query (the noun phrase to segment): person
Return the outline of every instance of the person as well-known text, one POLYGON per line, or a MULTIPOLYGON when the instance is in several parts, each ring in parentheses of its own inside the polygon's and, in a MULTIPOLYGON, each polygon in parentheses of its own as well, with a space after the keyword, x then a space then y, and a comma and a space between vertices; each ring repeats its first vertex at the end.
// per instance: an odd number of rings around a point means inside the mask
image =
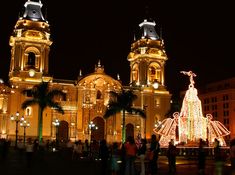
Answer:
POLYGON ((102 139, 100 143, 99 152, 99 157, 101 160, 101 165, 102 175, 106 175, 108 174, 108 170, 107 166, 108 167, 109 151, 107 144, 105 139, 102 139))
POLYGON ((126 160, 126 154, 125 145, 126 141, 125 143, 121 143, 120 150, 120 157, 121 161, 120 170, 120 174, 125 174, 126 160))
POLYGON ((205 167, 206 155, 204 147, 205 145, 204 141, 201 139, 199 141, 198 157, 198 166, 199 174, 204 175, 205 173, 205 167))
POLYGON ((86 157, 87 158, 89 154, 89 146, 88 139, 86 139, 83 147, 83 157, 86 157))
POLYGON ((1 154, 1 158, 3 162, 4 163, 5 163, 8 155, 10 145, 10 141, 4 138, 2 140, 1 138, 0 145, 1 154))
POLYGON ((44 158, 45 154, 46 144, 43 138, 41 138, 41 142, 39 143, 38 144, 38 159, 40 162, 44 162, 44 158))
POLYGON ((230 143, 230 154, 231 168, 232 175, 235 175, 235 138, 231 140, 230 143))
POLYGON ((111 171, 112 175, 117 175, 119 172, 119 166, 118 161, 120 158, 119 159, 119 154, 118 143, 116 142, 114 142, 111 149, 111 171))
POLYGON ((22 161, 23 153, 24 155, 25 146, 23 141, 24 140, 20 138, 18 144, 17 145, 19 153, 19 160, 22 161))
POLYGON ((26 150, 26 155, 27 167, 30 168, 31 168, 33 156, 34 150, 34 144, 32 142, 31 138, 28 138, 28 141, 26 145, 26 149, 25 152, 26 150))
POLYGON ((145 139, 141 139, 140 146, 140 148, 138 150, 138 155, 140 159, 141 169, 140 175, 145 175, 145 164, 146 150, 147 150, 146 145, 146 141, 145 139))
POLYGON ((174 146, 174 142, 172 138, 171 141, 169 143, 167 152, 168 164, 169 168, 169 172, 170 174, 174 174, 176 171, 176 160, 177 150, 175 144, 174 146))
POLYGON ((93 139, 91 144, 90 145, 90 158, 96 160, 98 159, 99 155, 99 145, 98 141, 97 141, 93 139))
POLYGON ((214 168, 215 172, 215 175, 222 175, 223 167, 223 162, 222 151, 220 147, 220 143, 218 139, 215 138, 214 143, 214 156, 215 170, 214 168))
POLYGON ((65 150, 66 154, 66 158, 69 160, 71 160, 73 152, 73 144, 71 140, 69 139, 68 138, 66 145, 66 152, 65 150))
POLYGON ((153 134, 151 137, 149 152, 149 160, 150 170, 150 174, 153 175, 157 174, 158 164, 158 155, 160 151, 160 145, 156 137, 157 136, 153 134))
POLYGON ((80 159, 80 158, 82 154, 83 146, 81 140, 77 140, 79 141, 76 141, 73 148, 73 152, 72 159, 75 160, 80 159))
POLYGON ((137 153, 137 146, 136 146, 134 138, 131 136, 130 135, 127 139, 127 141, 124 146, 125 146, 126 156, 126 162, 125 171, 125 175, 134 175, 135 173, 135 169, 134 164, 137 153))

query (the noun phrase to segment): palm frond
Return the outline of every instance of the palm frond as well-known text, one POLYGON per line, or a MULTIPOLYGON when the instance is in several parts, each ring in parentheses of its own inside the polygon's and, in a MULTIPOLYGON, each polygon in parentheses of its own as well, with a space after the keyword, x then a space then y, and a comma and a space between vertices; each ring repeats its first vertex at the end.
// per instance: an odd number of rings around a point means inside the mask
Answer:
POLYGON ((38 104, 38 101, 34 99, 28 99, 24 101, 21 105, 22 110, 23 109, 25 109, 29 106, 33 106, 32 105, 38 104))
POLYGON ((49 91, 47 95, 49 98, 53 99, 53 97, 58 96, 64 97, 62 98, 65 99, 66 97, 66 93, 65 93, 62 91, 58 89, 53 89, 49 91))
POLYGON ((34 86, 32 90, 32 94, 34 98, 38 98, 41 99, 45 97, 46 96, 47 96, 49 89, 49 82, 43 82, 39 84, 34 86))
POLYGON ((146 114, 144 110, 139 108, 134 108, 132 107, 130 108, 126 111, 137 114, 144 118, 146 118, 146 114))
POLYGON ((48 103, 48 106, 55 109, 57 111, 62 114, 64 114, 64 111, 61 105, 57 102, 50 101, 52 102, 48 103))
POLYGON ((117 114, 118 113, 123 109, 121 108, 120 107, 117 103, 113 102, 109 104, 108 107, 105 112, 103 117, 106 119, 113 115, 117 114))

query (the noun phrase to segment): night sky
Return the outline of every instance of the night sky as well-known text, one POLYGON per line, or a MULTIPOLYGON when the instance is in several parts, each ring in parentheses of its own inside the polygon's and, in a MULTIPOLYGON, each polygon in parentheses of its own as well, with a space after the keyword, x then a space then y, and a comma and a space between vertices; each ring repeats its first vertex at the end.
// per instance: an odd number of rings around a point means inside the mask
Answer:
MULTIPOLYGON (((107 74, 115 78, 118 72, 124 85, 128 85, 130 74, 129 64, 127 58, 135 33, 139 29, 138 24, 142 22, 145 18, 152 18, 156 23, 156 29, 158 33, 162 33, 162 38, 164 39, 166 52, 169 58, 166 64, 165 72, 167 89, 174 94, 181 90, 186 90, 190 79, 179 72, 182 70, 186 71, 191 70, 197 74, 195 80, 196 86, 200 86, 206 83, 235 76, 235 67, 233 63, 235 46, 234 27, 232 26, 234 22, 234 11, 231 2, 219 1, 220 2, 200 0, 195 1, 151 0, 147 1, 125 0, 74 1, 76 0, 64 1, 40 0, 43 4, 42 11, 44 15, 50 24, 52 44, 50 53, 49 72, 54 78, 69 79, 73 80, 77 78, 80 69, 82 69, 83 75, 93 73, 95 65, 100 60, 107 74)), ((9 39, 18 18, 19 13, 24 11, 24 6, 25 0, 16 0, 12 1, 4 1, 4 5, 0 5, 6 9, 0 11, 0 76, 6 83, 8 80, 8 75, 10 59, 10 52, 9 39)))

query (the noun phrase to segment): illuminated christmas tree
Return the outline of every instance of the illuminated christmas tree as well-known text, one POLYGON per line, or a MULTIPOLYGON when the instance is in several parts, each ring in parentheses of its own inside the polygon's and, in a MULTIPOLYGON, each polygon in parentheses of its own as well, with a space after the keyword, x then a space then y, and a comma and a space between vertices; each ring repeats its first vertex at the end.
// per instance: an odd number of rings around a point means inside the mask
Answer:
POLYGON ((190 80, 189 88, 186 92, 182 105, 181 111, 173 113, 173 118, 168 118, 163 120, 160 125, 157 126, 154 130, 156 133, 161 135, 160 142, 161 146, 167 146, 169 141, 172 139, 177 143, 183 144, 187 146, 194 146, 198 145, 199 139, 207 140, 211 145, 216 137, 219 140, 221 145, 226 145, 225 141, 224 141, 223 137, 230 134, 230 132, 221 122, 212 120, 212 114, 207 114, 205 118, 202 113, 201 102, 198 96, 197 90, 194 86, 195 83, 193 78, 197 75, 191 71, 186 72, 185 70, 180 72, 189 76, 190 80))

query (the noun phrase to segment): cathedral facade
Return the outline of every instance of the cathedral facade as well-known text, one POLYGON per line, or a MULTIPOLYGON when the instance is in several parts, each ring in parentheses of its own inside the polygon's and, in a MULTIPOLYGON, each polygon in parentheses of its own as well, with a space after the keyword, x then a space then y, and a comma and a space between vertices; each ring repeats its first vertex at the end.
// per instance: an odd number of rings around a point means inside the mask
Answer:
POLYGON ((116 79, 106 74, 100 60, 95 66, 94 72, 88 75, 79 75, 77 80, 72 80, 56 79, 49 75, 49 57, 50 47, 53 43, 50 37, 50 27, 49 23, 44 17, 41 11, 42 3, 28 0, 24 5, 25 8, 23 16, 18 19, 14 28, 12 36, 10 38, 11 53, 9 73, 9 79, 10 87, 5 85, 4 82, 0 82, 0 137, 15 140, 17 135, 18 138, 23 138, 25 131, 25 127, 20 127, 20 121, 12 120, 10 116, 22 118, 30 124, 26 129, 26 137, 36 138, 38 134, 38 109, 37 105, 28 107, 25 110, 21 109, 21 104, 27 99, 31 97, 30 94, 22 94, 23 90, 30 89, 35 85, 43 81, 49 82, 50 89, 58 89, 66 93, 66 99, 60 98, 56 99, 63 108, 65 112, 63 115, 48 107, 43 111, 43 139, 55 139, 56 136, 61 140, 78 140, 93 139, 98 140, 105 139, 109 142, 121 142, 122 135, 122 116, 120 113, 105 119, 103 117, 110 98, 109 91, 114 91, 118 92, 124 89, 131 89, 138 97, 134 102, 133 106, 145 110, 146 114, 146 120, 135 114, 126 114, 126 134, 136 137, 138 134, 143 138, 149 139, 157 122, 163 120, 170 107, 171 94, 166 90, 164 71, 165 63, 168 59, 164 49, 164 43, 161 37, 156 33, 154 21, 144 20, 139 26, 139 35, 132 44, 128 58, 130 65, 130 84, 126 86, 121 83, 119 77, 116 79), (97 127, 91 130, 89 125, 93 123, 97 127), (59 125, 55 125, 55 121, 59 121, 59 125), (15 131, 18 126, 18 132, 15 131))

